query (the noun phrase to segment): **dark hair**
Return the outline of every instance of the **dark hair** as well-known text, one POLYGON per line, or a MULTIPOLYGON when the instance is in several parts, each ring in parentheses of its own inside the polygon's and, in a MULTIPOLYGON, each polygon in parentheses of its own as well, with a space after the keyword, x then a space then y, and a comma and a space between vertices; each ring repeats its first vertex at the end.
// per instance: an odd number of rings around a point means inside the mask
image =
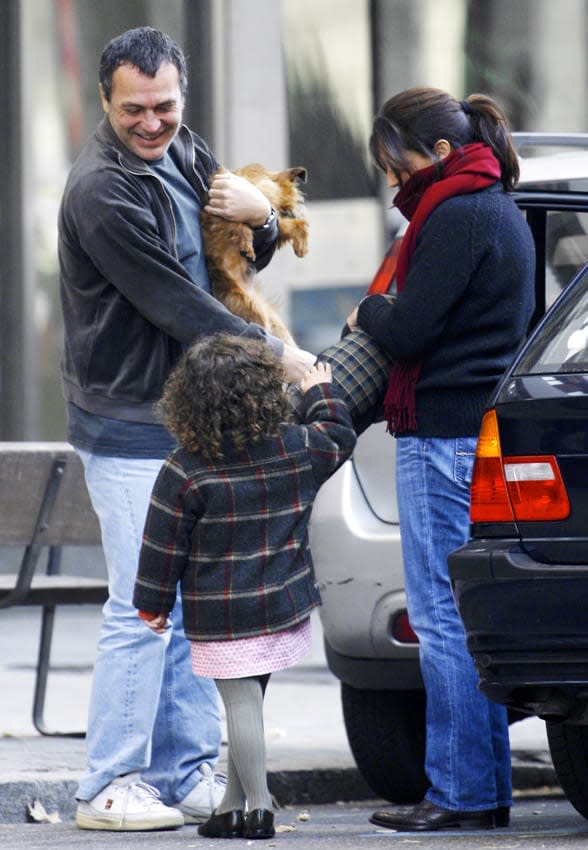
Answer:
POLYGON ((222 333, 202 340, 192 346, 172 371, 164 386, 163 395, 157 406, 168 428, 176 437, 181 445, 191 451, 199 450, 209 459, 223 458, 223 437, 228 434, 239 448, 262 437, 276 434, 280 423, 289 419, 290 406, 283 384, 285 379, 281 362, 265 342, 244 337, 237 337, 222 333))
POLYGON ((446 92, 435 88, 417 87, 405 91, 389 99, 382 107, 374 121, 370 144, 370 151, 378 167, 385 171, 389 168, 397 174, 408 169, 403 152, 412 150, 435 160, 434 145, 440 139, 446 139, 453 149, 475 142, 482 142, 490 146, 499 162, 501 169, 501 182, 507 191, 512 190, 519 178, 519 164, 509 131, 506 116, 498 104, 488 96, 481 94, 472 94, 465 101, 459 102, 446 92))
POLYGON ((185 57, 180 47, 167 34, 150 27, 141 27, 126 31, 109 42, 104 49, 101 57, 99 69, 99 78, 105 98, 109 103, 111 98, 113 74, 120 65, 127 64, 135 67, 143 74, 154 78, 162 64, 171 63, 177 68, 181 93, 185 95, 187 88, 187 70, 185 57))

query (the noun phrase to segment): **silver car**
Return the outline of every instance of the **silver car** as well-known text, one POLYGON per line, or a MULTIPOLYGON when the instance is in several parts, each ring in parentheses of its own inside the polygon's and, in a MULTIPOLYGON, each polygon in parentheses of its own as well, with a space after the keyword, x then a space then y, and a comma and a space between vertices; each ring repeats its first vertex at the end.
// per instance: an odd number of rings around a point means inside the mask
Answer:
MULTIPOLYGON (((418 642, 411 628, 406 611, 398 515, 394 489, 395 443, 381 423, 372 426, 361 435, 352 458, 323 486, 316 501, 311 528, 311 546, 324 602, 320 611, 328 666, 341 683, 343 715, 351 751, 363 776, 378 796, 398 803, 421 801, 428 784, 424 771, 425 723, 425 700, 418 660, 418 642)), ((521 177, 515 198, 531 227, 537 250, 536 321, 588 259, 588 135, 564 135, 514 134, 521 161, 521 177)))

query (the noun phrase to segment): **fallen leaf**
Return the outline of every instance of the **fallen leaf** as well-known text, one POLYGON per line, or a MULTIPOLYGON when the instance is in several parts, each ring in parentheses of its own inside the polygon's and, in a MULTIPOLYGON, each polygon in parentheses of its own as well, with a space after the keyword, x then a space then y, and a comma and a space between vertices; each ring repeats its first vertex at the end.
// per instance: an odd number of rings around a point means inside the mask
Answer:
POLYGON ((28 813, 31 821, 36 822, 60 823, 61 820, 57 811, 49 815, 42 803, 38 799, 34 801, 33 805, 27 804, 28 813))

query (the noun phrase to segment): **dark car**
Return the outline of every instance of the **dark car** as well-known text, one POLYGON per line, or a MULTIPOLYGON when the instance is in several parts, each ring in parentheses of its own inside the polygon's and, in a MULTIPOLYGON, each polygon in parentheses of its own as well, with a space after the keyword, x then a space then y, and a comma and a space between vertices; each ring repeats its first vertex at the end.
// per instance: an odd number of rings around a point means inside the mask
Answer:
MULTIPOLYGON (((407 618, 398 516, 394 487, 395 442, 386 432, 382 422, 362 433, 353 456, 321 489, 313 512, 312 531, 313 556, 323 599, 320 613, 329 668, 340 680, 343 715, 351 749, 362 774, 377 795, 395 802, 420 802, 428 784, 424 771, 425 723, 425 700, 419 666, 417 641, 407 618)), ((588 260, 588 135, 515 135, 521 161, 521 177, 515 197, 531 228, 537 252, 536 309, 534 324, 588 260)), ((492 525, 497 536, 506 526, 492 525)), ((550 390, 556 392, 551 378, 550 390)), ((588 416, 582 422, 588 428, 588 416)))
MULTIPOLYGON (((483 419, 472 480, 471 540, 449 557, 450 574, 468 643, 480 677, 480 688, 489 698, 519 712, 544 718, 554 767, 566 795, 580 814, 588 816, 588 268, 584 266, 544 316, 499 384, 483 419)), ((568 184, 568 214, 572 204, 587 204, 581 192, 574 197, 568 184)))

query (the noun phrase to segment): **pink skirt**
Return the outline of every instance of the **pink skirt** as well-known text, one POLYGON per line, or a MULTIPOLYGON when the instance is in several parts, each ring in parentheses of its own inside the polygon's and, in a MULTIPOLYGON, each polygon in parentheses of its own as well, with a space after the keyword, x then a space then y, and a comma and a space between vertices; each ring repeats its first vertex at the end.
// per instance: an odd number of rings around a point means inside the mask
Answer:
POLYGON ((309 617, 290 629, 267 635, 224 641, 191 641, 192 670, 197 675, 221 679, 237 678, 260 675, 278 671, 295 665, 302 657, 311 651, 311 622, 309 617))

